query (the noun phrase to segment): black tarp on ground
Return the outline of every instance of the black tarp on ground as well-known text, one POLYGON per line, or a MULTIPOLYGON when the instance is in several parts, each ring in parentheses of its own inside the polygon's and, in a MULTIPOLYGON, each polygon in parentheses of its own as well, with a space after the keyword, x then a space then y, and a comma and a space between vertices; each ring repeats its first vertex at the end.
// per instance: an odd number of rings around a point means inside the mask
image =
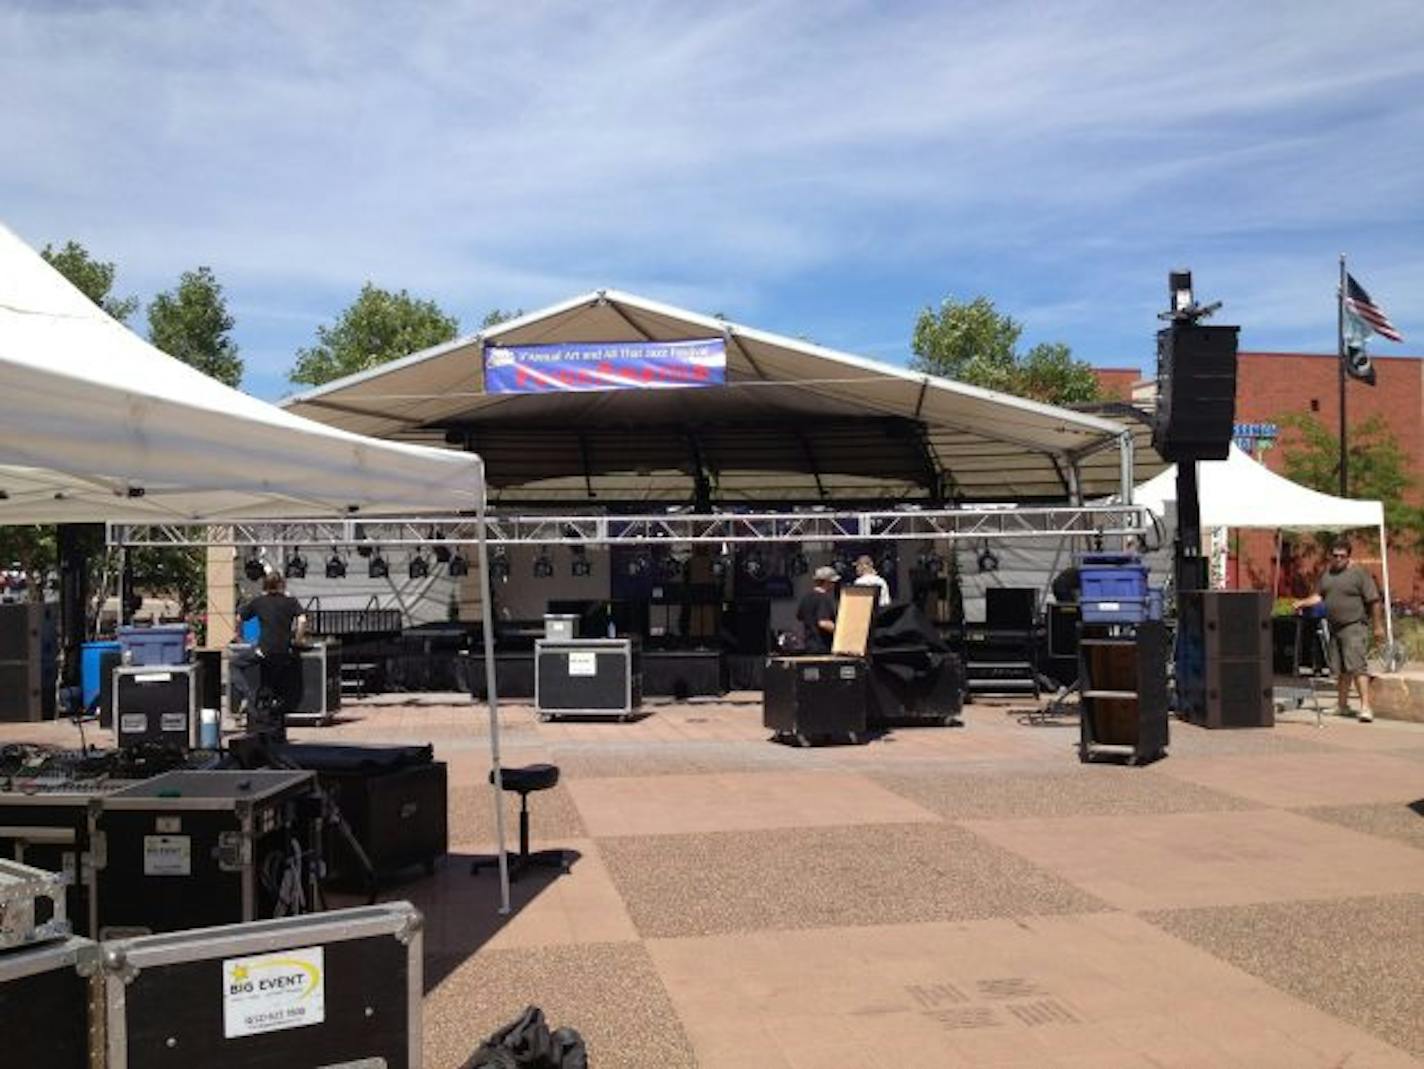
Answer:
POLYGON ((961 714, 964 692, 964 674, 962 664, 923 612, 912 604, 890 606, 877 613, 869 640, 869 721, 874 727, 908 723, 947 723, 961 714))

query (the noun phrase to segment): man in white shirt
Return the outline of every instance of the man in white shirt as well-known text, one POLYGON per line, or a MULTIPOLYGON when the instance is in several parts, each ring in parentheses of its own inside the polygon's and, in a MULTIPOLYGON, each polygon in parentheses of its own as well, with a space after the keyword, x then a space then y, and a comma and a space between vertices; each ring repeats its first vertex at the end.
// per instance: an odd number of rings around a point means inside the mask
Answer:
POLYGON ((853 585, 874 587, 878 588, 877 603, 877 608, 885 608, 891 604, 891 595, 887 581, 878 574, 873 559, 868 555, 862 555, 854 562, 857 575, 853 585))

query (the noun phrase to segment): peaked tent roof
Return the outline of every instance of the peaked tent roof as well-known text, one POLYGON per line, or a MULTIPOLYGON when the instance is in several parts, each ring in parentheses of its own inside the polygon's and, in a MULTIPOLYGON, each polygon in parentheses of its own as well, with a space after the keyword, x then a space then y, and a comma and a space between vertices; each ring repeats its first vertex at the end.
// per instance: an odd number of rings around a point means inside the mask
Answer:
MULTIPOLYGON (((1084 493, 1112 493, 1120 489, 1120 465, 1114 448, 1126 429, 1116 422, 892 366, 609 289, 587 294, 294 396, 282 403, 287 409, 342 428, 383 438, 443 442, 446 427, 477 427, 492 487, 499 486, 512 466, 530 478, 581 484, 578 453, 552 448, 544 471, 530 469, 530 451, 510 443, 511 466, 503 466, 484 434, 540 426, 568 430, 603 425, 689 425, 717 421, 892 417, 924 426, 924 447, 958 492, 973 499, 1066 495, 1072 463, 1093 457, 1084 467, 1084 493), (581 392, 533 395, 489 395, 484 392, 482 349, 487 342, 503 345, 567 342, 669 341, 726 336, 729 381, 724 386, 682 390, 581 392)), ((884 493, 887 488, 868 476, 863 483, 884 493)))
POLYGON ((476 509, 482 494, 482 461, 474 455, 368 439, 303 418, 230 388, 159 351, 100 310, 12 232, 0 224, 0 523, 221 521, 247 517, 273 518, 476 509))
MULTIPOLYGON (((1335 531, 1380 527, 1383 523, 1383 507, 1379 501, 1339 498, 1312 490, 1276 474, 1232 444, 1226 461, 1208 461, 1199 463, 1198 483, 1203 526, 1335 531)), ((1134 501, 1164 516, 1167 504, 1177 499, 1175 465, 1137 488, 1134 501)))

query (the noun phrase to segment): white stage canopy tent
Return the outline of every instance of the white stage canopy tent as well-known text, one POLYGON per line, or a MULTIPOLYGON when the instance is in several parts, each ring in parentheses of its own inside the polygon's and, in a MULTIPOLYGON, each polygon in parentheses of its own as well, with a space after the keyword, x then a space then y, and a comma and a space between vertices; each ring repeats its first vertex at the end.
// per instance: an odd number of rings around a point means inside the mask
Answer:
POLYGON ((105 314, 8 229, 0 228, 0 523, 104 522, 221 522, 236 519, 474 511, 483 501, 482 461, 472 454, 374 440, 311 421, 228 387, 161 352, 105 314))
MULTIPOLYGON (((0 524, 89 522, 223 524, 242 519, 330 518, 468 511, 478 515, 493 768, 499 770, 498 727, 484 517, 483 463, 475 454, 370 439, 308 420, 228 387, 154 348, 101 310, 7 228, 0 224, 0 524)), ((509 908, 500 789, 494 785, 504 909, 509 908)))
MULTIPOLYGON (((1389 639, 1393 640, 1390 594, 1383 505, 1380 501, 1339 498, 1304 487, 1273 472, 1232 444, 1227 460, 1198 463, 1198 482, 1202 527, 1207 528, 1226 527, 1302 531, 1338 531, 1377 529, 1380 536, 1383 586, 1389 639)), ((1164 518, 1175 506, 1177 469, 1174 465, 1137 488, 1134 501, 1164 518)))

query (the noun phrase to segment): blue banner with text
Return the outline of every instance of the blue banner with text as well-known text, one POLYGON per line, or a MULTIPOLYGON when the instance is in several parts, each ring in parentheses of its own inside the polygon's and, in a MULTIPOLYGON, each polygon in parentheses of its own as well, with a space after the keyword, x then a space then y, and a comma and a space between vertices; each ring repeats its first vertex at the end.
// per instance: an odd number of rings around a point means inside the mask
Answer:
POLYGON ((485 352, 485 392, 490 394, 509 393, 571 392, 630 389, 666 389, 720 385, 725 382, 726 360, 724 338, 682 341, 654 342, 566 343, 538 345, 488 346, 485 352))

